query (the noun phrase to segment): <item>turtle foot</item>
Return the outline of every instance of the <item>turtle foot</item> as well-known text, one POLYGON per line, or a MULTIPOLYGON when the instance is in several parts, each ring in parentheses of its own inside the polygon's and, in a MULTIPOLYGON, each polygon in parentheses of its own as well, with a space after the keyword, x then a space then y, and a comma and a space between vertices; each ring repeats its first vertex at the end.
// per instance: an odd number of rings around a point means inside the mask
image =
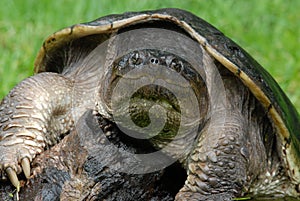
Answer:
POLYGON ((13 186, 15 186, 19 192, 20 187, 20 183, 17 175, 23 173, 27 179, 29 178, 31 174, 31 170, 30 163, 31 162, 33 158, 29 151, 25 148, 17 145, 9 147, 7 147, 4 145, 0 145, 0 150, 1 154, 0 159, 0 175, 2 180, 6 180, 9 179, 13 186))

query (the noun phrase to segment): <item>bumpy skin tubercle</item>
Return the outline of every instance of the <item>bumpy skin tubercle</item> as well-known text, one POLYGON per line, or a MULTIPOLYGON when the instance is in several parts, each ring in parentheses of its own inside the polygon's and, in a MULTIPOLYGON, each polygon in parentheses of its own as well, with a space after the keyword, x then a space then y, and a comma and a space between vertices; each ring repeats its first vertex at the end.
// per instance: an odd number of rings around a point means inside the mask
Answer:
POLYGON ((36 155, 42 152, 46 146, 50 146, 54 144, 60 139, 60 135, 68 131, 73 122, 70 109, 72 105, 72 81, 56 73, 41 73, 24 80, 14 88, 10 92, 2 101, 0 107, 0 178, 5 179, 9 178, 14 186, 19 187, 19 182, 16 175, 23 172, 27 179, 30 175, 30 162, 34 159, 36 155))

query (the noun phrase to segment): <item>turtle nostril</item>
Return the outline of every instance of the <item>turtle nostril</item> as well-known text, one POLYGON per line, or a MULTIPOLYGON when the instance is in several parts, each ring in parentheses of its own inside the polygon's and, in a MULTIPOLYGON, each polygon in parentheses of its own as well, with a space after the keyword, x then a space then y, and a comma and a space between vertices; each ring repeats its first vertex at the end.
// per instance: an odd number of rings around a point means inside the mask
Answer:
POLYGON ((151 58, 150 61, 152 64, 157 64, 155 65, 159 64, 159 60, 156 58, 151 58))

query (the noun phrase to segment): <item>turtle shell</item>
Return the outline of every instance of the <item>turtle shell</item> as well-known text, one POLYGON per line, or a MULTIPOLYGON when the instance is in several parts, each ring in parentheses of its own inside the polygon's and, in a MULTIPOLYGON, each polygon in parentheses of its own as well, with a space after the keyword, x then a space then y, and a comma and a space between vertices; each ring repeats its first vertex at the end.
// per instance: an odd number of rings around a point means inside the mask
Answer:
POLYGON ((300 120, 296 110, 288 98, 276 82, 266 70, 259 64, 243 49, 217 29, 202 19, 186 11, 177 9, 161 9, 157 10, 140 12, 130 12, 119 15, 111 15, 100 18, 91 22, 79 24, 63 29, 49 36, 45 41, 37 56, 35 63, 35 73, 48 71, 61 73, 64 71, 66 58, 62 52, 67 48, 74 47, 78 47, 88 53, 113 34, 124 28, 132 26, 142 26, 146 23, 153 22, 159 23, 167 28, 176 27, 182 30, 201 45, 207 52, 242 81, 267 110, 273 124, 277 131, 279 147, 283 159, 292 181, 296 182, 300 182, 300 120))

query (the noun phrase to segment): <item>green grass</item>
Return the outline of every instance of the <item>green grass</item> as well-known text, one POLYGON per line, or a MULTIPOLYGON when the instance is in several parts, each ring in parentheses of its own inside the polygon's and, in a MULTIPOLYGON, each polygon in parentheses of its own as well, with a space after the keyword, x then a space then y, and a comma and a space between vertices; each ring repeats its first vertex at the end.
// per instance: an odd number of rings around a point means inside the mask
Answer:
POLYGON ((59 29, 76 23, 89 21, 104 15, 112 13, 121 13, 127 11, 133 11, 159 8, 164 7, 176 7, 188 10, 203 18, 218 28, 244 48, 270 72, 279 83, 300 112, 300 50, 299 46, 300 42, 300 30, 299 25, 300 17, 299 13, 300 1, 296 0, 275 0, 269 1, 253 0, 249 1, 229 0, 190 0, 178 1, 170 0, 166 1, 128 0, 125 1, 113 0, 102 1, 98 0, 79 0, 75 1, 69 0, 51 1, 43 0, 39 1, 31 0, 2 0, 2 5, 0 11, 0 99, 17 83, 33 73, 33 64, 35 56, 39 49, 45 37, 59 29))

